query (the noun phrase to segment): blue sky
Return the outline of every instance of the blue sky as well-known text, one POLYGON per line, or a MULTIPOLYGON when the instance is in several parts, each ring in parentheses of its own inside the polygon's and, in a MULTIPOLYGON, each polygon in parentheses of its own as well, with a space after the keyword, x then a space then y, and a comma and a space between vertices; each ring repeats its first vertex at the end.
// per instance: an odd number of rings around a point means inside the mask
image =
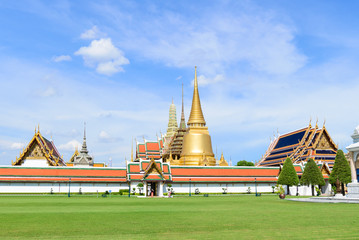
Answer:
POLYGON ((234 163, 243 159, 255 161, 260 159, 277 130, 281 134, 307 126, 311 117, 313 125, 318 117, 320 126, 326 120, 326 126, 335 142, 342 148, 350 144, 352 131, 359 123, 358 99, 359 85, 359 53, 358 2, 349 0, 345 4, 335 1, 111 1, 1 1, 0 6, 0 106, 1 110, 0 127, 0 165, 10 164, 30 140, 37 124, 45 137, 53 139, 61 154, 68 160, 78 144, 82 143, 83 121, 87 122, 87 137, 88 147, 96 162, 108 162, 111 157, 113 166, 123 166, 131 154, 131 138, 155 139, 157 134, 166 132, 169 106, 173 98, 180 116, 181 86, 183 81, 186 120, 189 114, 193 88, 194 66, 198 66, 201 102, 214 149, 234 163))

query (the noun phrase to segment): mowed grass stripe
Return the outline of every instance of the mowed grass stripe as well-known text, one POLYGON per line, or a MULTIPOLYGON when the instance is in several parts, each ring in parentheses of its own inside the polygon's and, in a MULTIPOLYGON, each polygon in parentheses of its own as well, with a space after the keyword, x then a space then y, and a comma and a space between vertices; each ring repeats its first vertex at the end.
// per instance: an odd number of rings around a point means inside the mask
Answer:
POLYGON ((96 196, 85 196, 68 198, 63 196, 5 196, 0 196, 0 239, 164 239, 275 239, 354 239, 359 237, 359 233, 352 226, 359 224, 358 205, 354 204, 335 204, 295 202, 279 200, 277 196, 265 196, 259 197, 242 195, 240 196, 212 197, 185 197, 169 199, 154 198, 148 199, 117 197, 105 198, 96 198, 96 196))

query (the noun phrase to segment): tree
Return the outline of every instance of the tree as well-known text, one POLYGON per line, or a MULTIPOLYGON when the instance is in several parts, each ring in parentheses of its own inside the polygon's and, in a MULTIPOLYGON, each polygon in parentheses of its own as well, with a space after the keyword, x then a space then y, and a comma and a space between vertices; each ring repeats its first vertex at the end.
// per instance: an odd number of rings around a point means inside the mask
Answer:
POLYGON ((351 182, 351 172, 350 167, 348 163, 342 150, 338 150, 336 156, 334 166, 329 178, 329 181, 332 185, 335 184, 337 185, 336 188, 338 190, 341 183, 341 190, 343 195, 345 195, 344 186, 344 184, 351 182))
POLYGON ((325 185, 325 182, 322 174, 318 167, 312 158, 310 158, 307 163, 305 167, 304 171, 300 180, 300 183, 303 185, 307 185, 308 187, 311 183, 312 192, 312 196, 314 196, 314 185, 318 185, 322 186, 325 185))
POLYGON ((290 158, 288 157, 284 163, 283 167, 279 176, 278 181, 277 183, 283 185, 287 185, 287 192, 289 195, 289 187, 294 185, 298 185, 299 183, 299 179, 297 174, 295 170, 292 162, 290 158))
POLYGON ((254 163, 253 162, 249 162, 245 160, 242 160, 237 162, 237 166, 254 166, 254 163))
POLYGON ((144 186, 142 182, 138 183, 137 187, 139 190, 139 194, 142 195, 142 190, 143 186, 144 186))

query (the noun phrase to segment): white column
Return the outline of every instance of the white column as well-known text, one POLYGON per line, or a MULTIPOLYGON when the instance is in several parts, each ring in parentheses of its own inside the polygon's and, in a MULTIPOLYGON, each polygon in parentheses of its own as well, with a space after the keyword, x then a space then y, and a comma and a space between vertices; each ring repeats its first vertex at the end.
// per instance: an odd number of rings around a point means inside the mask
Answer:
POLYGON ((358 181, 356 168, 355 170, 355 160, 353 159, 356 159, 358 154, 357 152, 351 152, 351 157, 349 162, 350 166, 350 170, 352 177, 352 183, 357 183, 358 181))
POLYGON ((147 193, 148 195, 147 190, 147 183, 145 180, 144 185, 144 191, 145 197, 147 197, 147 193))
POLYGON ((164 186, 163 182, 159 182, 159 196, 162 197, 163 197, 163 184, 164 186))
POLYGON ((358 183, 357 178, 357 172, 355 167, 355 163, 358 153, 359 152, 352 152, 352 157, 350 161, 350 162, 351 171, 352 183, 358 183))

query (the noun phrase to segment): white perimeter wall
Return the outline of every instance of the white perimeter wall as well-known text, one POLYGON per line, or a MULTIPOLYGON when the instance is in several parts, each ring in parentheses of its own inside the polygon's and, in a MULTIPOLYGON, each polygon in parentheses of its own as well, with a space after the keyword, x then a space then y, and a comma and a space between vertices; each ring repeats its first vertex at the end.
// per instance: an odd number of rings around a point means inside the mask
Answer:
MULTIPOLYGON (((227 188, 227 193, 247 193, 248 188, 250 187, 251 193, 255 193, 255 184, 253 183, 199 183, 191 182, 191 193, 194 194, 197 187, 200 193, 223 193, 223 188, 227 188)), ((172 184, 173 192, 176 193, 189 193, 189 183, 165 183, 163 186, 163 193, 168 193, 168 184, 172 184)), ((273 189, 272 190, 272 186, 275 186, 275 183, 257 183, 257 192, 264 192, 271 193, 273 189)), ((137 184, 140 182, 131 182, 131 192, 132 188, 136 188, 137 194, 138 192, 137 184)))
MULTIPOLYGON (((312 194, 312 192, 311 185, 307 186, 299 186, 298 188, 298 192, 299 196, 311 196, 312 194)), ((331 195, 332 188, 330 182, 329 184, 328 180, 325 180, 325 185, 320 187, 322 194, 327 195, 331 195)), ((297 192, 297 187, 295 186, 293 186, 289 188, 290 194, 295 196, 297 192)), ((287 188, 285 185, 283 186, 287 195, 287 188)), ((317 194, 314 186, 314 192, 315 196, 317 194)))
MULTIPOLYGON (((69 190, 69 183, 17 183, 13 182, 11 183, 0 183, 0 193, 50 193, 52 188, 53 193, 67 193, 69 190)), ((107 191, 111 190, 113 192, 117 192, 121 189, 128 189, 128 183, 70 183, 70 191, 74 193, 79 193, 80 189, 82 193, 89 192, 96 193, 97 191, 101 193, 107 191)))
MULTIPOLYGON (((50 193, 52 188, 53 193, 67 193, 69 190, 69 183, 21 183, 13 182, 11 183, 0 183, 0 193, 50 193)), ((222 193, 224 188, 226 188, 228 193, 247 193, 248 188, 250 187, 251 193, 255 193, 256 188, 254 183, 199 183, 191 182, 191 193, 195 193, 196 188, 202 193, 222 193)), ((80 189, 82 193, 94 193, 98 192, 101 193, 107 191, 117 192, 121 189, 129 189, 128 183, 71 183, 70 187, 70 191, 74 193, 79 193, 80 189)), ((188 183, 171 183, 174 193, 189 193, 190 188, 188 183)), ((272 186, 276 186, 276 183, 257 183, 257 192, 259 193, 263 192, 270 193, 273 191, 272 186)), ((311 196, 311 186, 299 186, 298 191, 300 196, 311 196)), ((331 191, 331 185, 326 182, 326 185, 322 189, 322 193, 329 195, 331 191)), ((139 182, 131 181, 131 190, 136 187, 136 193, 139 193, 137 186, 139 182)), ((297 187, 293 186, 290 190, 291 195, 296 195, 297 191, 297 187)), ((163 193, 168 193, 168 185, 166 182, 163 186, 163 193)), ((286 191, 286 186, 283 186, 286 191)))

